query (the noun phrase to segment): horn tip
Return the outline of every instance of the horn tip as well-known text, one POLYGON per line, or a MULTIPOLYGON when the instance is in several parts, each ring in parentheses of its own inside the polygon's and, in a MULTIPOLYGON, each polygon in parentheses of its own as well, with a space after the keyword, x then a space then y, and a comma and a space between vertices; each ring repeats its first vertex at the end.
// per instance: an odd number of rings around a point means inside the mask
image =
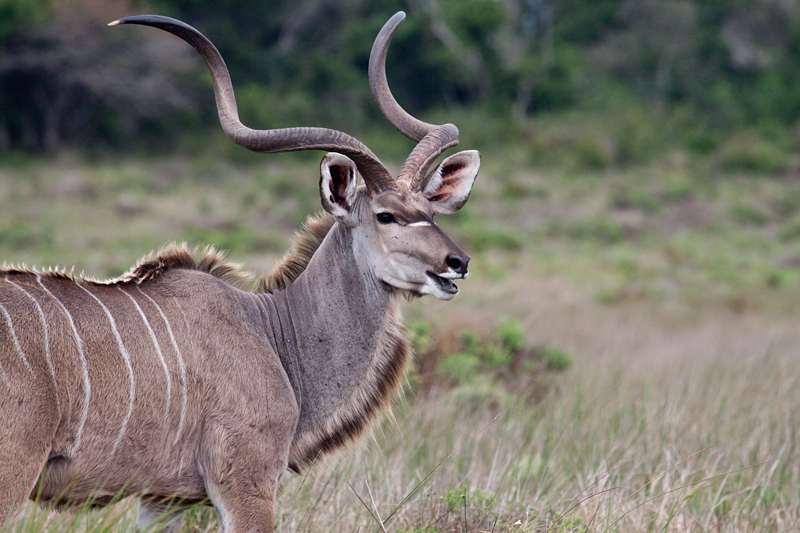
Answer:
POLYGON ((109 26, 115 26, 124 24, 124 20, 123 19, 119 19, 106 24, 109 26))

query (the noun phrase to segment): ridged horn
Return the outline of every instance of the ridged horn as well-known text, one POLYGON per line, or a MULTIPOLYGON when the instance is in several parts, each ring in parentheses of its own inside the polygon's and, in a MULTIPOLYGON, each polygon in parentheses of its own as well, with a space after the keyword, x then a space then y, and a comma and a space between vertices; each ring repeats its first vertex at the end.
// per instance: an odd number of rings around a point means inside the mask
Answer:
POLYGON ((407 113, 397 102, 389 89, 385 66, 389 45, 396 30, 405 18, 405 13, 401 11, 390 18, 385 24, 374 41, 369 62, 369 75, 370 85, 374 99, 388 121, 405 136, 419 143, 406 160, 397 181, 406 182, 412 190, 424 189, 428 169, 434 160, 447 149, 458 144, 458 130, 452 123, 439 126, 424 122, 407 113))
POLYGON ((434 129, 419 142, 403 164, 397 181, 407 183, 410 190, 415 191, 424 190, 430 177, 427 172, 431 165, 445 150, 458 144, 458 129, 453 124, 445 124, 434 129))
POLYGON ((341 153, 352 158, 372 195, 394 188, 394 181, 386 168, 374 154, 360 141, 342 132, 325 128, 305 127, 265 130, 254 130, 243 125, 240 120, 228 68, 218 50, 204 35, 190 25, 168 17, 152 15, 125 17, 108 25, 137 24, 156 27, 182 38, 200 53, 211 73, 220 123, 227 136, 239 145, 257 153, 274 153, 307 150, 321 150, 341 153))
POLYGON ((405 136, 419 143, 436 126, 417 119, 405 111, 396 101, 389 88, 385 67, 389 44, 396 30, 405 19, 406 15, 403 11, 399 11, 387 21, 375 39, 370 55, 368 72, 370 85, 373 96, 377 104, 388 121, 405 136))

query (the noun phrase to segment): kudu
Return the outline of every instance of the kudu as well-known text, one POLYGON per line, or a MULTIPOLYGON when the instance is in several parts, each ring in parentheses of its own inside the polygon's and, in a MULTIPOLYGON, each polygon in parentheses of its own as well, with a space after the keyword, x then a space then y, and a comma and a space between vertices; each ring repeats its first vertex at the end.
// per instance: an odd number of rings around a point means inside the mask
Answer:
MULTIPOLYGON (((368 66, 373 95, 386 118, 404 135, 418 142, 395 180, 368 147, 346 133, 317 127, 255 131, 240 124, 228 70, 215 46, 194 28, 176 20, 157 16, 128 17, 110 24, 141 24, 160 28, 183 38, 202 55, 212 74, 220 122, 227 135, 241 146, 262 153, 325 149, 320 172, 321 203, 327 214, 309 220, 282 263, 253 292, 242 289, 242 275, 210 248, 196 257, 184 246, 171 246, 144 259, 123 276, 102 283, 59 272, 6 267, 0 277, 0 521, 18 512, 28 496, 61 505, 90 501, 99 506, 119 495, 141 495, 139 522, 143 527, 171 506, 207 500, 216 508, 223 532, 273 531, 273 506, 279 481, 285 469, 296 471, 358 437, 387 405, 402 379, 410 354, 399 311, 402 296, 430 294, 447 301, 459 291, 452 279, 466 278, 469 259, 433 221, 434 213, 453 213, 466 203, 480 164, 478 152, 464 151, 447 158, 431 172, 432 161, 459 141, 455 126, 426 124, 405 112, 390 94, 384 70, 388 44, 405 15, 400 11, 389 20, 376 38, 368 66)), ((173 530, 180 526, 180 515, 168 527, 173 530)))

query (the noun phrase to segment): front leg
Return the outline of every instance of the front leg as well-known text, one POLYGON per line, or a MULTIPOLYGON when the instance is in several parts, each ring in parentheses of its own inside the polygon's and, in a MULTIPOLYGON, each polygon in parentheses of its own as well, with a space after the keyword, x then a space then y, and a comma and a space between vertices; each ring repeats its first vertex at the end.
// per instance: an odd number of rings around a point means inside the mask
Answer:
POLYGON ((217 512, 222 533, 245 533, 255 532, 272 533, 274 529, 274 504, 281 476, 287 467, 291 435, 271 435, 262 427, 259 432, 249 424, 244 424, 252 429, 248 431, 225 432, 218 426, 212 438, 207 440, 207 446, 203 453, 202 469, 208 496, 217 512))
POLYGON ((138 531, 157 531, 167 533, 177 533, 183 529, 183 507, 171 501, 151 500, 144 499, 140 500, 136 525, 138 531))
POLYGON ((213 483, 209 483, 207 488, 210 499, 217 513, 222 533, 243 533, 247 532, 274 533, 274 501, 277 483, 263 491, 248 491, 248 495, 239 487, 227 487, 213 483))

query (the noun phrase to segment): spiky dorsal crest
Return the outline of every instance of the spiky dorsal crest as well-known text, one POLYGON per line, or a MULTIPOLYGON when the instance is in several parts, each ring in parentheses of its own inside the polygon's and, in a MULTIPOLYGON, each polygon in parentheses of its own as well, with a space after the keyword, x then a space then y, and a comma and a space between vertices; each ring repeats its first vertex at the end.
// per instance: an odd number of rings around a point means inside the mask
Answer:
MULTIPOLYGON (((97 284, 110 285, 120 283, 140 283, 156 278, 173 269, 195 270, 208 273, 227 283, 239 288, 247 290, 253 286, 254 275, 241 269, 241 264, 227 261, 225 253, 210 245, 190 249, 185 242, 168 244, 156 252, 152 252, 144 257, 126 273, 118 277, 103 281, 94 279, 81 275, 76 277, 73 271, 59 268, 52 268, 40 270, 22 265, 11 265, 5 264, 0 267, 0 276, 7 274, 36 274, 59 279, 79 280, 97 284)), ((304 270, 335 222, 332 216, 324 212, 316 215, 310 215, 295 235, 289 250, 268 276, 259 278, 256 284, 256 292, 270 292, 283 289, 296 279, 304 270)))
POLYGON ((315 215, 310 215, 299 230, 294 235, 291 247, 269 275, 260 279, 257 286, 257 292, 271 292, 285 288, 292 282, 304 271, 312 257, 321 244, 323 240, 335 223, 334 218, 326 212, 322 212, 315 215))
POLYGON ((241 265, 226 261, 225 254, 210 245, 190 250, 186 243, 177 244, 173 243, 164 247, 156 253, 152 253, 142 259, 127 273, 111 281, 111 283, 126 283, 130 282, 141 283, 164 274, 167 270, 178 269, 195 270, 208 273, 227 283, 246 290, 252 283, 253 275, 241 270, 241 265))
MULTIPOLYGON (((211 246, 190 250, 186 243, 167 245, 156 253, 152 253, 142 259, 126 274, 117 278, 112 282, 142 282, 156 277, 171 269, 177 268, 203 271, 240 288, 246 289, 252 285, 253 275, 240 269, 241 265, 226 261, 225 254, 211 246)), ((314 215, 310 215, 293 237, 291 247, 269 275, 260 277, 256 284, 256 292, 271 292, 285 288, 303 272, 335 222, 334 218, 325 211, 314 215)))

